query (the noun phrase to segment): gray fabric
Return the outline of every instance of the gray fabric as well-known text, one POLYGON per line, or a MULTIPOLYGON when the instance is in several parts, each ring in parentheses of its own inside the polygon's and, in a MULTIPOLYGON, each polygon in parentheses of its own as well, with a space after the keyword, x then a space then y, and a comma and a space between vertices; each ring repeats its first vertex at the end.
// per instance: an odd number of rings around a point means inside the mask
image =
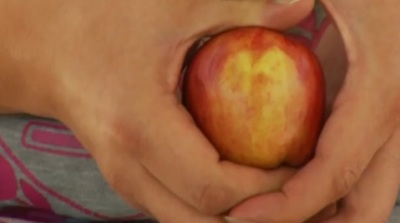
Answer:
MULTIPOLYGON (((21 201, 30 202, 26 195, 21 189, 21 181, 28 182, 41 194, 46 198, 55 212, 61 214, 80 218, 101 220, 105 218, 97 216, 94 213, 109 217, 124 217, 138 214, 138 211, 133 210, 120 199, 106 184, 92 159, 64 156, 36 150, 30 147, 36 143, 37 148, 45 148, 49 151, 56 151, 60 150, 65 152, 77 150, 69 148, 51 145, 39 145, 37 135, 37 131, 54 133, 58 133, 52 136, 61 140, 63 138, 58 136, 72 136, 72 133, 65 129, 58 129, 61 125, 54 121, 35 118, 27 116, 0 116, 0 155, 6 158, 16 171, 16 177, 19 182, 17 196, 13 199, 0 202, 0 206, 21 205, 21 201), (22 170, 20 165, 24 166, 31 172, 32 176, 22 170), (7 148, 12 151, 14 158, 10 158, 10 151, 6 151, 7 148), (13 159, 19 159, 22 163, 18 165, 13 159), (69 203, 60 197, 64 197, 75 204, 69 203), (82 211, 82 206, 88 212, 82 211)), ((395 208, 390 222, 400 222, 400 198, 399 205, 395 208)), ((86 154, 85 150, 79 150, 76 154, 86 154)), ((2 185, 1 181, 5 179, 0 178, 0 186, 2 185)))
MULTIPOLYGON (((13 205, 21 205, 21 203, 27 203, 35 206, 40 205, 46 206, 45 202, 33 204, 31 200, 43 196, 55 212, 60 214, 89 219, 99 219, 139 215, 138 211, 132 209, 115 193, 109 188, 97 168, 95 163, 90 157, 86 150, 79 148, 71 132, 60 124, 54 121, 25 116, 0 116, 0 156, 4 157, 13 168, 18 182, 18 189, 17 196, 12 199, 0 202, 0 206, 13 205), (47 141, 43 141, 43 137, 48 137, 47 141), (33 187, 37 192, 32 192, 33 187)), ((1 188, 1 180, 5 180, 0 177, 0 190, 1 188)), ((5 179, 10 181, 13 179, 5 179)))

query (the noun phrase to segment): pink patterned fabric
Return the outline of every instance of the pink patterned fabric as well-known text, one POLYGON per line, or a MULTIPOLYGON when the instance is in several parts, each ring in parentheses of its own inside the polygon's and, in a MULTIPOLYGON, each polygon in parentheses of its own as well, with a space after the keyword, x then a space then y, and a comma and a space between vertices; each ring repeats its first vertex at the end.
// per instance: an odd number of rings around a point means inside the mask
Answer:
POLYGON ((3 200, 7 200, 15 198, 17 194, 17 179, 14 171, 10 163, 1 154, 0 157, 0 165, 1 177, 2 181, 0 183, 0 189, 1 187, 0 194, 0 201, 3 200))
MULTIPOLYGON (((48 211, 48 213, 54 213, 50 199, 54 202, 62 203, 70 208, 82 213, 84 215, 96 219, 114 219, 114 217, 90 209, 80 204, 72 199, 53 189, 44 182, 36 177, 35 175, 13 151, 13 150, 0 135, 0 149, 3 153, 0 156, 0 173, 1 177, 0 186, 0 201, 13 200, 21 206, 26 206, 48 211), (20 176, 17 176, 16 171, 20 172, 20 176)), ((32 150, 36 153, 47 153, 56 156, 63 156, 69 159, 91 159, 90 155, 83 148, 70 131, 62 125, 51 121, 37 120, 32 121, 28 121, 22 131, 21 143, 26 150, 32 150), (54 147, 64 147, 58 150, 54 147)), ((138 213, 130 216, 121 216, 116 218, 129 219, 141 219, 147 217, 142 214, 138 213)))

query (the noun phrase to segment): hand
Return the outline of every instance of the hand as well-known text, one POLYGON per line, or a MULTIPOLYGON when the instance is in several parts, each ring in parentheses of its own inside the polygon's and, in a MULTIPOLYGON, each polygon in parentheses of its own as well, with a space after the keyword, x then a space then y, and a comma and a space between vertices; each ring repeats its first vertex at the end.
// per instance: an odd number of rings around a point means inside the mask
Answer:
POLYGON ((244 219, 255 222, 281 223, 297 223, 304 222, 309 218, 326 207, 339 201, 336 213, 324 222, 329 223, 379 223, 387 222, 395 201, 400 183, 400 77, 399 73, 400 67, 398 60, 400 53, 400 45, 397 40, 400 39, 400 32, 393 22, 400 19, 397 10, 400 6, 400 2, 395 0, 380 1, 378 5, 374 0, 325 0, 324 3, 334 18, 341 33, 347 49, 348 54, 349 68, 344 85, 335 103, 332 113, 325 126, 318 145, 315 158, 284 185, 282 192, 262 195, 250 199, 233 209, 230 215, 238 219, 244 219))
POLYGON ((11 2, 5 1, 0 14, 10 17, 0 24, 2 30, 19 34, 6 39, 2 42, 13 47, 10 51, 19 67, 18 74, 11 77, 3 76, 3 83, 31 82, 35 84, 17 88, 25 100, 17 100, 13 97, 4 97, 17 89, 5 85, 1 93, 3 106, 19 111, 56 118, 69 126, 86 148, 90 151, 109 184, 132 206, 139 208, 164 223, 174 223, 221 222, 213 216, 221 214, 248 197, 280 188, 284 181, 293 174, 293 170, 283 169, 268 172, 220 161, 216 151, 196 127, 176 96, 179 77, 183 61, 188 50, 198 39, 236 26, 257 25, 266 25, 272 28, 283 29, 294 24, 307 15, 313 4, 313 0, 303 0, 294 4, 286 5, 265 1, 182 0, 168 1, 155 0, 137 1, 66 1, 62 2, 42 1, 16 1, 11 2), (27 74, 31 81, 25 80, 27 74))

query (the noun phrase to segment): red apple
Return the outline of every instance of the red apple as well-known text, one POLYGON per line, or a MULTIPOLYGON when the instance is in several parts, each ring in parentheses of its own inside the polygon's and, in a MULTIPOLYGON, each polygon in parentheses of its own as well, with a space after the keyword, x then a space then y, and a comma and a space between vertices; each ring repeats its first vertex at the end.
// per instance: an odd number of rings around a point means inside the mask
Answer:
POLYGON ((218 151, 223 159, 237 163, 267 169, 277 167, 281 165, 296 166, 303 165, 312 157, 323 121, 325 90, 322 70, 318 60, 313 52, 300 43, 287 37, 280 33, 261 27, 244 27, 234 29, 218 34, 202 46, 194 55, 188 65, 183 85, 183 102, 198 126, 218 151))

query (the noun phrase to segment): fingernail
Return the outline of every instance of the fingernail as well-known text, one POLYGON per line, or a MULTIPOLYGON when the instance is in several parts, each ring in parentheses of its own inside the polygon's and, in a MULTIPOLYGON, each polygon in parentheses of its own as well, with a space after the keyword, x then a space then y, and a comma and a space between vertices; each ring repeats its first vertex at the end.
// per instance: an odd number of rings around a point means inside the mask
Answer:
POLYGON ((276 3, 281 4, 293 4, 299 1, 300 0, 274 0, 276 3))
POLYGON ((254 223, 256 222, 252 222, 244 220, 234 218, 230 217, 226 217, 224 218, 227 223, 254 223))

